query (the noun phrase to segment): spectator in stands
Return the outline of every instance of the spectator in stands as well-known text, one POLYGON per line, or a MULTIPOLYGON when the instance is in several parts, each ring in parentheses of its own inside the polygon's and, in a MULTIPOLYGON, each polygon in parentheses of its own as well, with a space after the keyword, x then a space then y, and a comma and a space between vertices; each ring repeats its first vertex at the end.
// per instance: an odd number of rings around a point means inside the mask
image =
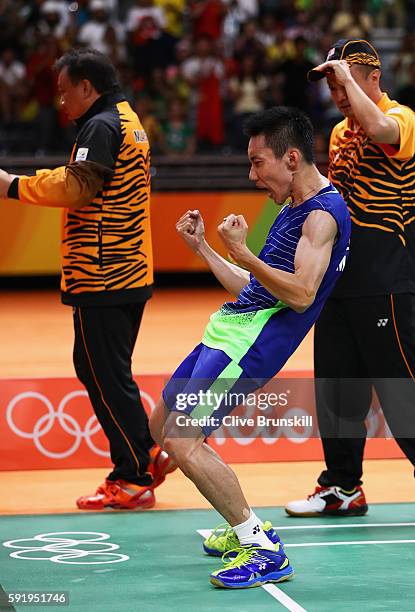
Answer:
POLYGON ((242 24, 251 19, 255 20, 258 14, 258 4, 257 0, 222 0, 226 8, 226 13, 223 25, 223 34, 229 47, 233 46, 233 42, 240 33, 242 24))
POLYGON ((52 34, 48 34, 44 35, 39 33, 35 50, 29 55, 27 63, 27 76, 32 88, 32 94, 38 105, 38 113, 35 121, 36 131, 35 135, 36 151, 37 155, 46 154, 53 148, 56 135, 57 119, 57 113, 55 102, 57 94, 56 77, 53 67, 60 53, 57 41, 52 34))
POLYGON ((65 2, 58 0, 46 0, 41 6, 41 18, 38 23, 39 31, 44 35, 53 35, 57 41, 59 41, 62 47, 66 47, 69 46, 67 36, 70 20, 69 15, 68 6, 65 2))
POLYGON ((259 25, 257 37, 263 45, 265 49, 267 49, 275 44, 277 36, 277 22, 274 15, 271 13, 265 13, 262 17, 259 25))
MULTIPOLYGON (((223 141, 223 122, 229 129, 234 125, 233 106, 228 98, 220 99, 228 89, 229 80, 238 75, 244 56, 254 56, 269 81, 264 101, 265 107, 289 102, 312 113, 315 125, 331 122, 337 112, 324 88, 314 91, 311 108, 307 96, 300 84, 303 79, 299 64, 303 60, 318 64, 325 60, 327 50, 333 42, 332 24, 337 37, 345 33, 362 36, 371 28, 372 20, 363 7, 369 3, 328 0, 260 0, 136 0, 31 0, 0 0, 0 50, 11 48, 22 63, 33 72, 33 63, 39 63, 39 32, 45 37, 51 35, 58 43, 60 53, 73 46, 87 44, 101 50, 115 62, 123 75, 123 87, 133 106, 138 94, 153 97, 154 112, 160 121, 166 121, 169 100, 174 96, 190 101, 189 119, 194 126, 198 125, 198 139, 210 146, 223 141), (194 66, 193 46, 200 38, 208 40, 211 47, 209 63, 214 64, 213 75, 201 78, 190 66, 194 66), (295 42, 299 31, 307 41, 303 57, 300 62, 295 42), (205 134, 213 126, 214 136, 205 134), (185 78, 182 68, 185 64, 187 73, 185 78)), ((33 73, 20 94, 19 86, 14 87, 10 103, 10 87, 4 85, 0 91, 0 123, 16 123, 5 150, 30 152, 29 126, 46 98, 50 99, 50 79, 45 71, 33 80, 33 73), (38 80, 43 79, 47 90, 43 96, 38 80), (18 142, 21 133, 24 137, 22 143, 18 142)), ((408 85, 415 56, 415 38, 411 12, 415 0, 400 0, 396 24, 403 22, 408 33, 393 64, 396 93, 408 85)), ((54 136, 62 151, 73 139, 73 134, 65 135, 69 128, 61 116, 60 131, 53 130, 48 139, 51 147, 54 136)), ((390 22, 382 16, 387 13, 386 1, 374 0, 370 3, 370 14, 381 16, 386 26, 390 22)), ((43 114, 51 116, 55 113, 49 101, 43 114)), ((46 135, 43 128, 36 128, 44 141, 46 135)), ((42 142, 41 150, 50 145, 42 142)))
POLYGON ((16 113, 19 108, 19 103, 23 95, 23 84, 26 74, 26 69, 24 64, 16 58, 15 51, 11 48, 7 48, 1 53, 0 66, 0 98, 1 120, 2 124, 6 126, 12 123, 16 120, 16 113))
POLYGON ((293 42, 286 37, 285 29, 277 22, 272 14, 266 13, 262 17, 258 34, 259 41, 264 45, 266 66, 271 68, 280 65, 285 61, 295 56, 295 46, 293 42))
POLYGON ((167 116, 168 105, 173 93, 167 81, 165 69, 160 68, 155 68, 152 73, 147 83, 144 91, 146 95, 150 97, 152 101, 152 107, 156 116, 159 121, 165 120, 167 116))
POLYGON ((397 101, 404 105, 408 106, 415 111, 415 59, 411 64, 409 68, 409 80, 407 84, 398 89, 396 93, 396 97, 397 101))
POLYGON ((240 23, 242 23, 249 19, 255 19, 258 15, 259 8, 259 4, 258 0, 222 0, 223 4, 227 7, 228 12, 233 9, 233 10, 237 11, 240 17, 240 23))
POLYGON ((274 106, 280 106, 284 104, 283 90, 284 82, 284 76, 280 73, 276 73, 268 76, 268 85, 264 93, 264 104, 265 108, 270 108, 274 106))
POLYGON ((196 131, 198 142, 198 146, 205 150, 215 149, 222 144, 224 139, 223 110, 221 92, 221 82, 224 76, 224 66, 222 60, 215 56, 212 41, 208 36, 202 36, 197 41, 195 47, 195 54, 187 59, 183 64, 183 75, 196 94, 193 100, 195 106, 196 124, 196 131))
POLYGON ((241 58, 247 55, 255 56, 259 62, 263 58, 264 54, 264 46, 259 37, 259 33, 257 23, 255 20, 250 19, 243 24, 240 35, 238 37, 235 42, 234 49, 234 55, 237 60, 241 60, 241 58))
POLYGON ((150 76, 154 68, 167 65, 167 58, 165 52, 165 42, 163 38, 166 21, 164 10, 159 6, 154 6, 154 0, 136 0, 137 5, 129 10, 126 21, 126 28, 129 39, 129 45, 135 68, 137 74, 146 78, 150 76))
POLYGON ((183 101, 179 98, 174 98, 170 101, 169 108, 168 117, 166 121, 162 123, 162 149, 163 153, 173 156, 192 155, 195 153, 196 145, 194 130, 190 123, 186 120, 187 110, 183 101))
POLYGON ((81 27, 77 38, 79 43, 84 46, 95 49, 109 57, 113 63, 118 64, 125 56, 122 43, 124 42, 124 31, 120 24, 111 19, 109 6, 105 0, 91 0, 89 4, 91 19, 81 27))
POLYGON ((262 0, 259 4, 260 11, 260 15, 268 13, 274 14, 277 19, 280 20, 284 16, 287 9, 287 3, 282 0, 262 0))
POLYGON ((134 110, 140 118, 145 132, 146 132, 151 148, 152 154, 157 154, 161 152, 162 132, 160 123, 154 112, 152 99, 146 95, 139 95, 134 105, 134 110))
POLYGON ((311 105, 310 100, 310 86, 307 80, 307 74, 313 67, 313 63, 307 59, 307 41, 302 37, 298 37, 295 41, 295 54, 293 58, 285 61, 281 67, 281 72, 284 76, 284 103, 289 106, 293 106, 299 108, 308 114, 310 114, 311 105))
POLYGON ((165 16, 165 33, 169 36, 173 38, 176 44, 183 37, 185 29, 184 27, 185 23, 186 0, 154 0, 155 6, 161 8, 165 16))
POLYGON ((165 77, 168 88, 171 96, 176 98, 180 98, 184 102, 188 103, 191 97, 191 89, 183 74, 182 64, 178 63, 178 64, 170 66, 166 71, 165 77))
POLYGON ((407 32, 414 32, 415 28, 415 0, 404 0, 404 4, 406 16, 404 20, 407 32))
POLYGON ((350 4, 343 1, 343 9, 336 13, 333 21, 331 27, 332 32, 336 38, 363 39, 370 38, 370 32, 373 26, 372 20, 369 14, 364 9, 364 3, 359 0, 350 0, 350 4))
POLYGON ((71 35, 74 40, 78 31, 82 26, 88 22, 90 17, 90 13, 89 0, 78 0, 70 7, 71 17, 71 23, 70 25, 71 35))
POLYGON ((226 13, 223 24, 223 35, 224 55, 225 59, 231 57, 233 53, 233 48, 234 42, 240 32, 242 25, 249 17, 241 8, 237 0, 223 0, 226 8, 226 13))
POLYGON ((17 44, 22 24, 22 20, 19 16, 15 4, 13 0, 0 0, 0 22, 1 42, 2 48, 13 47, 17 44))
POLYGON ((192 23, 192 33, 195 40, 201 37, 208 37, 214 40, 218 39, 222 36, 223 30, 223 23, 226 13, 226 5, 220 0, 189 0, 190 15, 192 23))
POLYGON ((239 151, 246 151, 247 139, 244 135, 243 128, 244 121, 252 114, 260 111, 264 109, 264 104, 265 92, 268 84, 265 76, 261 74, 260 69, 254 56, 248 56, 243 57, 238 75, 230 78, 228 86, 229 97, 233 101, 234 119, 231 139, 233 146, 239 151))
POLYGON ((409 32, 402 39, 400 48, 391 65, 392 71, 394 75, 394 81, 395 89, 400 89, 404 86, 407 85, 410 80, 410 67, 413 61, 415 61, 415 32, 409 32))

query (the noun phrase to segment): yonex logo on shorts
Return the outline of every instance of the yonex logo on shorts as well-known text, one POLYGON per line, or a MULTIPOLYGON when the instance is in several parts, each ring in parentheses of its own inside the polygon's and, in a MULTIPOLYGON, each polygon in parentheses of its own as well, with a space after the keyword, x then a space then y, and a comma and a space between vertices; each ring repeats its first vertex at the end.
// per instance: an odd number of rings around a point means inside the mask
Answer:
POLYGON ((385 327, 387 325, 388 321, 387 317, 386 319, 379 319, 377 323, 377 326, 380 327, 385 327))

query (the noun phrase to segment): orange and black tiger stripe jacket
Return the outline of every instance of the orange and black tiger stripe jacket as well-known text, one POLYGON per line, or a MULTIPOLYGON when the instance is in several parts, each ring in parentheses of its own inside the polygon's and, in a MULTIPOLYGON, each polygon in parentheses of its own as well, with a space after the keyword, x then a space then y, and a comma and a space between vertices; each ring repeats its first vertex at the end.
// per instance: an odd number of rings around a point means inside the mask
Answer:
POLYGON ((79 131, 68 165, 51 170, 40 170, 33 176, 17 176, 9 188, 9 197, 17 198, 24 203, 46 206, 59 206, 64 208, 61 256, 62 264, 61 291, 64 304, 84 306, 120 304, 144 301, 152 295, 153 267, 150 220, 150 153, 148 140, 139 119, 119 92, 101 96, 77 122, 79 131))
POLYGON ((329 178, 344 198, 348 206, 352 222, 350 253, 346 268, 337 283, 331 297, 346 298, 373 295, 387 295, 393 293, 415 293, 415 112, 391 99, 384 92, 377 105, 385 115, 394 119, 398 123, 400 136, 398 145, 383 144, 371 141, 360 126, 355 128, 351 119, 347 118, 335 126, 331 134, 329 157, 329 178))

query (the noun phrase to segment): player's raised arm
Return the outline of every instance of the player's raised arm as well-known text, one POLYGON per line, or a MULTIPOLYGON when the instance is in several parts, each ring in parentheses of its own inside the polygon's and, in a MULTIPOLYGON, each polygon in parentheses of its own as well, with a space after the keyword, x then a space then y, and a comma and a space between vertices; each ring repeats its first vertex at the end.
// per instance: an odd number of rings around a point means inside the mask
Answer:
POLYGON ((207 263, 210 269, 225 289, 232 295, 236 297, 240 294, 241 290, 249 283, 249 272, 229 262, 212 249, 205 239, 205 233, 203 220, 202 216, 198 210, 189 210, 180 218, 176 225, 177 232, 194 252, 207 263))
POLYGON ((230 215, 220 228, 221 236, 228 248, 233 259, 250 271, 261 284, 273 295, 297 312, 303 312, 313 303, 320 284, 329 264, 333 246, 337 232, 337 225, 331 214, 320 210, 313 210, 308 216, 303 226, 302 235, 298 243, 295 255, 295 273, 290 273, 270 266, 255 256, 246 245, 247 226, 243 216, 230 215))

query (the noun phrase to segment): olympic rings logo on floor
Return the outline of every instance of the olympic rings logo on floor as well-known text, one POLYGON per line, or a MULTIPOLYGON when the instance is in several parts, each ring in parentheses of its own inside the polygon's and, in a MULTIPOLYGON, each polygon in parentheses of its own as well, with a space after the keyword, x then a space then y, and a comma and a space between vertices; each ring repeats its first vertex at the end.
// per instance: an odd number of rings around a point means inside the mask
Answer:
POLYGON ((2 543, 7 548, 19 549, 9 554, 12 558, 36 561, 50 561, 55 563, 85 565, 98 565, 128 561, 130 557, 124 554, 111 552, 119 549, 119 545, 104 541, 110 538, 109 534, 97 532, 72 532, 53 532, 37 535, 32 538, 11 540, 2 543), (51 556, 46 556, 45 553, 51 553, 51 556))
MULTIPOLYGON (((101 427, 96 418, 95 414, 91 415, 83 430, 77 420, 71 415, 64 412, 68 403, 76 397, 88 397, 86 390, 77 390, 66 394, 60 402, 56 411, 52 403, 45 395, 35 391, 22 392, 14 397, 9 403, 6 410, 6 420, 11 430, 18 436, 27 439, 32 439, 38 451, 45 456, 54 459, 64 459, 76 453, 83 439, 93 453, 105 457, 109 457, 111 453, 97 447, 91 438, 100 431, 101 427), (46 408, 48 412, 40 417, 35 424, 32 431, 24 431, 17 426, 13 418, 15 408, 20 402, 27 399, 39 400, 46 408), (65 432, 75 438, 73 444, 65 451, 57 452, 46 449, 42 442, 41 438, 50 432, 56 421, 65 432)), ((153 398, 145 392, 141 391, 141 396, 149 405, 152 411, 155 405, 153 398)))

